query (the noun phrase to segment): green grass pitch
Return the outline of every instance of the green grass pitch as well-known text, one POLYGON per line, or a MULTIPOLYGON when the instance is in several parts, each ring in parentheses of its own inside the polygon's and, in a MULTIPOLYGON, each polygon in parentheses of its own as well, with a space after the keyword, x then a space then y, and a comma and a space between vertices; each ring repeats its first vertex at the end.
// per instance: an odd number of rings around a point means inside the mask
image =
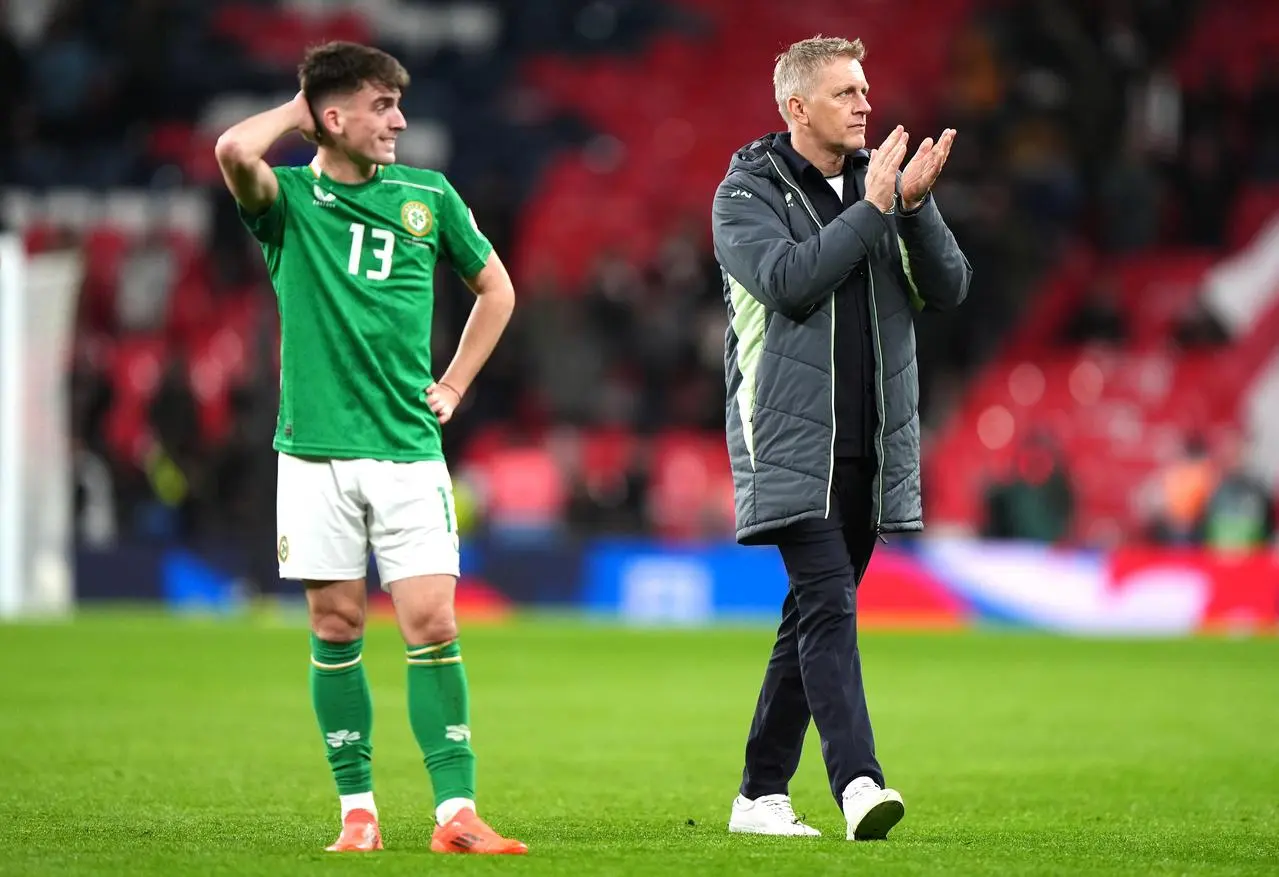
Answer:
POLYGON ((0 874, 81 875, 761 874, 1259 874, 1279 871, 1279 640, 1078 640, 1017 633, 864 633, 863 648, 881 760, 907 802, 907 817, 887 842, 850 844, 826 783, 814 729, 792 793, 798 810, 826 834, 816 839, 749 838, 726 834, 727 811, 738 781, 743 740, 771 638, 767 628, 642 631, 536 616, 464 630, 462 643, 471 681, 482 812, 501 830, 531 843, 527 859, 442 857, 429 853, 430 787, 407 725, 401 652, 394 629, 380 624, 368 634, 366 661, 375 699, 375 782, 388 850, 375 855, 337 856, 320 852, 337 834, 336 802, 309 706, 306 632, 291 620, 176 620, 148 614, 101 614, 68 623, 0 625, 0 874))

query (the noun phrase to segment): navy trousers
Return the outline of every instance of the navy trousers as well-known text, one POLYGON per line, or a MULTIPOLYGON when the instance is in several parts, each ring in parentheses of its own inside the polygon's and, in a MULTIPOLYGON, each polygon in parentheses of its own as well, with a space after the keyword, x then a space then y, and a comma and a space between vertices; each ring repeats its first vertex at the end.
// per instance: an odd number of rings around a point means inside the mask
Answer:
POLYGON ((874 740, 865 697, 856 633, 856 591, 869 563, 878 537, 871 516, 873 465, 870 460, 856 459, 836 461, 829 518, 802 521, 781 531, 778 546, 790 581, 781 619, 747 739, 741 794, 751 800, 767 794, 788 793, 788 784, 797 769, 810 717, 817 727, 832 793, 839 802, 848 783, 860 776, 869 776, 882 786, 885 780, 874 752, 874 740))

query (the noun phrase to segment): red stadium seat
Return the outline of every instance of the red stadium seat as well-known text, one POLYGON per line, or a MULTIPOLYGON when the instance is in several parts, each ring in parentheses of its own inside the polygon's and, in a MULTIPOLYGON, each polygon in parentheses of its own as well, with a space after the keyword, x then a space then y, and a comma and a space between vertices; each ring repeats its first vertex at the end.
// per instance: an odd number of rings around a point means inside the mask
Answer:
POLYGON ((726 445, 722 434, 678 431, 673 431, 654 437, 652 444, 652 461, 650 473, 650 513, 655 530, 666 537, 684 539, 706 535, 707 531, 722 530, 725 517, 725 486, 731 491, 731 476, 726 445))
POLYGON ((523 445, 498 449, 491 454, 484 468, 488 496, 487 513, 489 520, 496 526, 524 528, 553 527, 563 519, 568 499, 568 490, 561 470, 547 448, 536 445, 523 445))
POLYGON ((168 347, 164 339, 156 336, 134 336, 120 339, 116 349, 113 364, 113 386, 118 398, 126 401, 148 402, 158 388, 164 369, 168 347))
POLYGON ((168 348, 163 338, 152 336, 137 336, 119 339, 111 365, 112 372, 113 404, 107 418, 106 428, 108 444, 122 460, 140 464, 150 445, 151 438, 147 408, 160 383, 168 348))
POLYGON ((131 242, 127 233, 121 229, 110 226, 99 226, 90 230, 84 237, 85 275, 86 282, 113 287, 117 284, 124 258, 127 254, 131 242))
POLYGON ((618 427, 589 430, 581 435, 580 466, 582 479, 590 488, 599 489, 615 483, 627 474, 639 451, 639 440, 630 429, 618 427))

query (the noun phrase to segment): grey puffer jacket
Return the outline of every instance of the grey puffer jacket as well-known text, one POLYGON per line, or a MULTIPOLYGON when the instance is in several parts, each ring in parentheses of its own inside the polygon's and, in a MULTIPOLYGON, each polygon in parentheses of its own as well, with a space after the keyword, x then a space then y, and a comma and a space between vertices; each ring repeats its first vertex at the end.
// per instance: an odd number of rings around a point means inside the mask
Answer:
POLYGON ((920 475, 919 401, 913 311, 928 306, 944 310, 958 306, 967 296, 972 270, 930 195, 916 212, 884 214, 867 201, 858 201, 825 226, 773 146, 777 134, 771 134, 738 150, 712 204, 714 250, 722 272, 730 325, 726 334, 727 438, 734 479, 738 541, 749 544, 773 542, 778 529, 798 520, 829 516, 835 440, 834 293, 851 272, 868 272, 878 421, 874 438, 877 461, 873 515, 879 532, 920 530, 923 526, 920 475))

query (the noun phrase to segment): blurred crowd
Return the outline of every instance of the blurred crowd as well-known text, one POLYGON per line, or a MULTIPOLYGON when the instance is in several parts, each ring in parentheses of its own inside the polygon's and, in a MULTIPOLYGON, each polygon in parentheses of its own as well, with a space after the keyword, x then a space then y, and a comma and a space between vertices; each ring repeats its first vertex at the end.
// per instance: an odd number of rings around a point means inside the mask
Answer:
MULTIPOLYGON (((1202 546, 1220 553, 1246 552, 1277 544, 1275 492, 1245 463, 1246 438, 1238 432, 1227 430, 1209 437, 1193 433, 1173 459, 1143 483, 1134 499, 1144 526, 1135 536, 1151 544, 1171 546, 1202 546)), ((1037 541, 1056 544, 1068 543, 1074 535, 1078 505, 1068 465, 1050 435, 1036 431, 1022 443, 1006 476, 991 482, 984 497, 985 517, 982 535, 992 539, 1037 541)))
MULTIPOLYGON (((936 117, 918 118, 911 107, 875 106, 884 127, 900 119, 922 136, 950 125, 960 134, 936 195, 976 274, 973 293, 958 314, 921 314, 918 324, 924 430, 931 431, 953 411, 968 379, 1027 311, 1038 278, 1073 242, 1083 239, 1110 255, 1163 246, 1219 247, 1233 192, 1244 178, 1279 179, 1279 66, 1272 61, 1246 95, 1212 77, 1187 89, 1176 74, 1177 52, 1200 5, 1189 0, 1031 0, 1019 3, 976 3, 967 27, 956 35, 936 117)), ((465 519, 472 528, 505 527, 522 532, 654 531, 680 537, 731 534, 731 500, 725 479, 669 460, 658 474, 658 456, 675 435, 722 441, 724 305, 705 215, 691 214, 671 228, 654 259, 638 263, 611 249, 600 253, 585 283, 565 288, 548 277, 517 277, 517 318, 446 437, 465 519), (494 483, 505 453, 515 484, 494 483)), ((29 4, 0 2, 0 73, 10 86, 0 97, 0 119, 14 135, 0 145, 0 170, 9 186, 163 187, 192 184, 142 146, 152 126, 185 117, 220 91, 287 92, 290 72, 247 62, 209 29, 210 5, 194 0, 63 0, 29 4)), ((205 266, 214 307, 248 307, 245 365, 229 389, 226 428, 213 434, 202 426, 200 381, 181 351, 167 358, 145 412, 152 443, 127 460, 107 439, 115 387, 88 342, 79 343, 71 374, 81 534, 85 539, 229 539, 273 530, 276 318, 259 253, 215 183, 205 266)), ((582 123, 557 117, 527 124, 497 117, 483 133, 455 125, 457 165, 447 168, 500 253, 512 252, 520 211, 542 154, 580 142, 582 123)), ((1061 541, 1071 530, 1071 477, 1046 435, 1027 442, 1018 471, 989 490, 983 527, 989 535, 1061 541)), ((1243 483, 1228 451, 1210 452, 1200 444, 1187 449, 1182 473, 1153 514, 1150 536, 1176 542, 1221 540, 1255 486, 1243 483)), ((86 339, 149 330, 163 323, 182 258, 155 239, 130 243, 110 309, 93 309, 94 296, 82 297, 81 334, 86 339)), ((541 3, 555 14, 539 25, 540 50, 632 51, 638 35, 676 20, 651 11, 679 3, 541 3)), ((1062 343, 1124 342, 1123 315, 1100 280, 1062 343)), ((469 310, 470 294, 450 273, 440 271, 435 361, 446 362, 469 310)), ((450 105, 456 65, 478 68, 474 59, 440 52, 407 60, 417 83, 430 83, 431 100, 450 105)), ((498 66, 476 85, 492 116, 513 116, 511 69, 498 66)), ((491 51, 519 46, 533 4, 499 3, 504 29, 491 51)), ((1213 341, 1212 326, 1188 319, 1186 339, 1213 341)))

